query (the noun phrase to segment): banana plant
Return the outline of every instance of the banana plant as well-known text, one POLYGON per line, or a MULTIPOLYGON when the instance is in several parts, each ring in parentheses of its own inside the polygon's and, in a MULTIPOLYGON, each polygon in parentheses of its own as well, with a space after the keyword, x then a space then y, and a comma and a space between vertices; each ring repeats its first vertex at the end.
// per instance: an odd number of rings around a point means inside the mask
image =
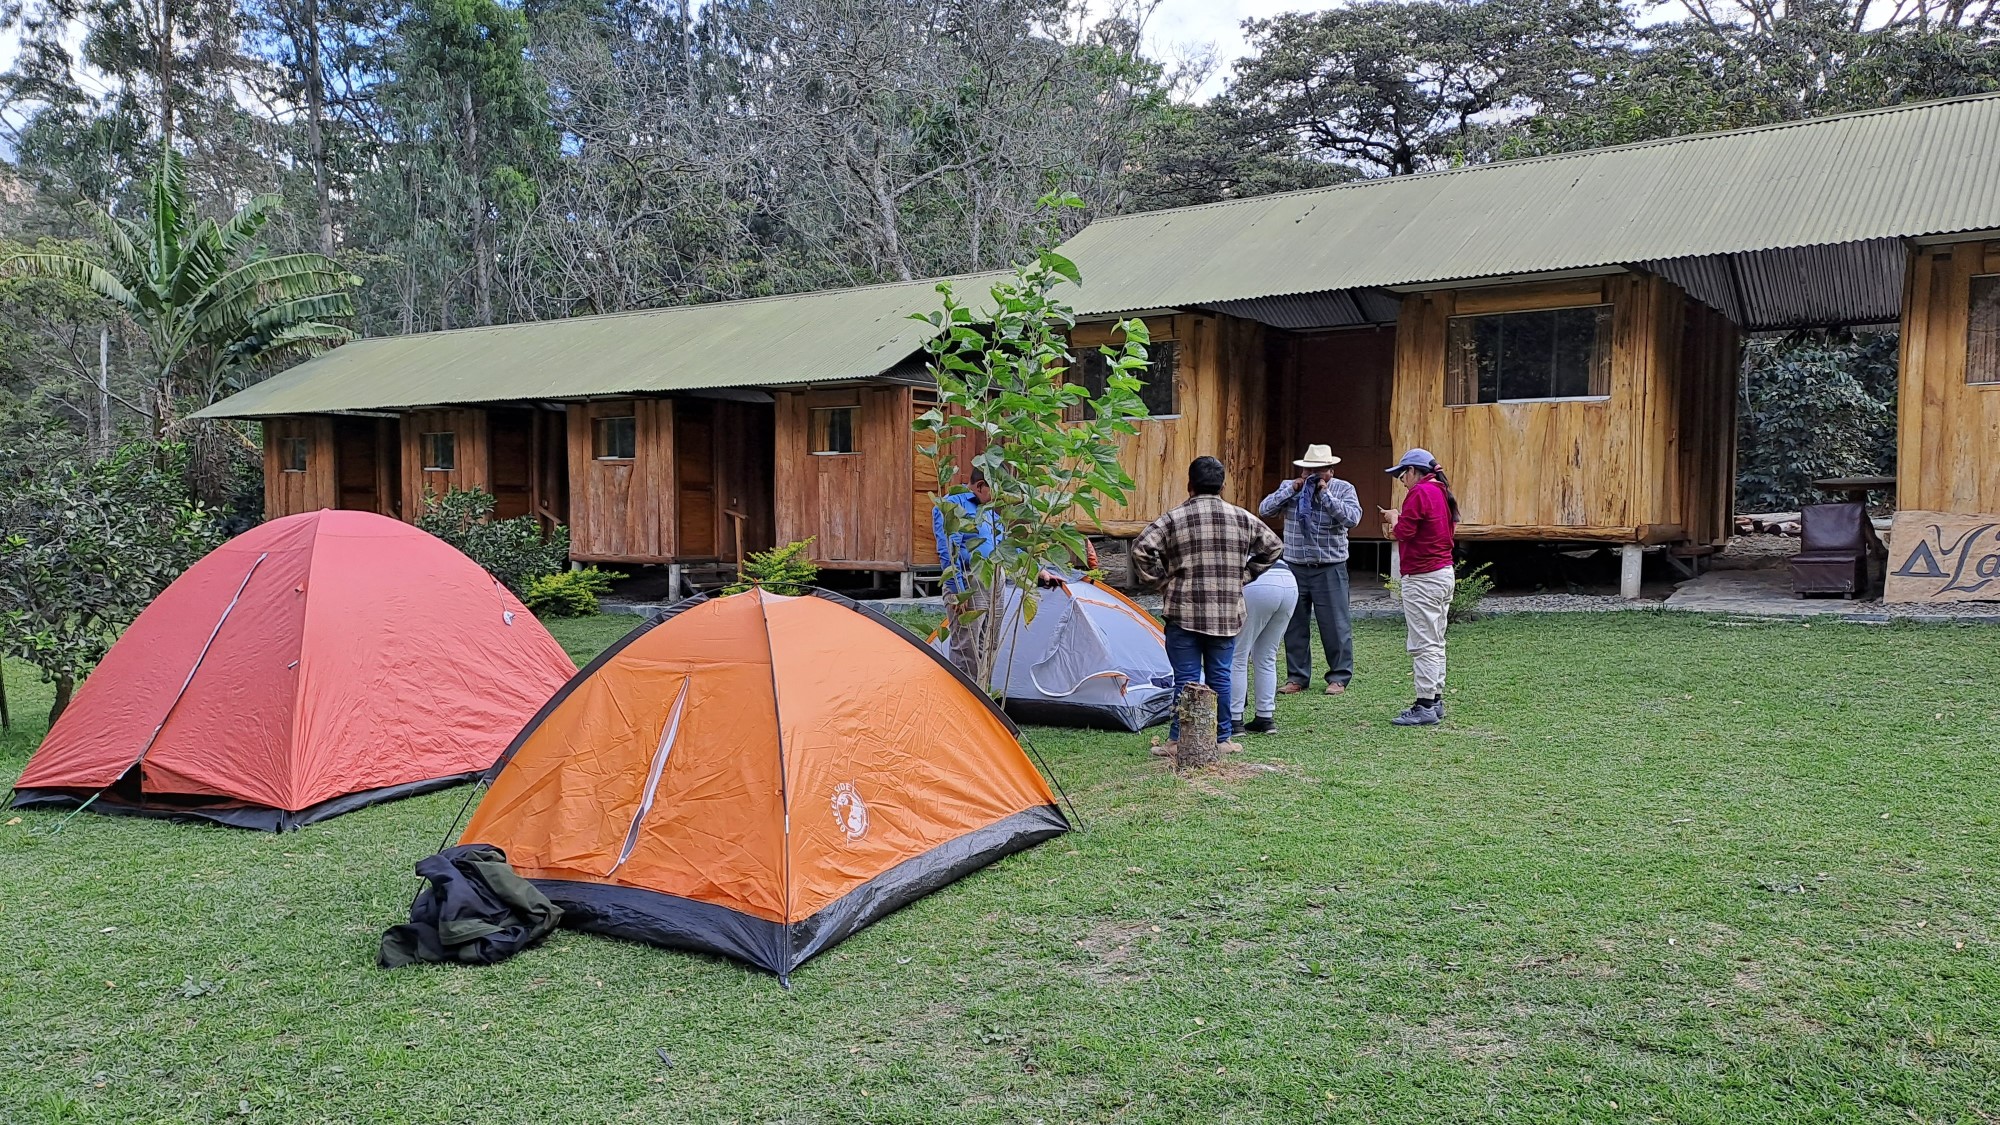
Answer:
POLYGON ((155 368, 153 391, 156 433, 172 431, 179 403, 192 398, 196 407, 208 405, 289 359, 311 355, 351 339, 353 332, 337 322, 355 314, 352 291, 361 281, 319 253, 266 255, 258 234, 281 207, 276 195, 256 195, 223 222, 199 216, 189 196, 185 168, 178 154, 165 149, 147 181, 145 214, 133 219, 93 208, 89 214, 105 246, 104 261, 62 253, 24 252, 0 264, 2 271, 74 282, 119 306, 143 330, 155 368))

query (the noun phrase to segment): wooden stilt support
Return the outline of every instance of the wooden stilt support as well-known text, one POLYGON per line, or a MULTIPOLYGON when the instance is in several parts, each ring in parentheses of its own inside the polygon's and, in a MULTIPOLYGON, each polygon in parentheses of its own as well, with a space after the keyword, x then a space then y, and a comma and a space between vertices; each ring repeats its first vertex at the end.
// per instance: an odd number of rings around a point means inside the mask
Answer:
POLYGON ((906 570, 900 573, 900 586, 899 593, 901 598, 905 600, 915 599, 916 593, 916 574, 912 571, 906 570))
POLYGON ((683 591, 685 575, 683 565, 678 563, 669 564, 668 571, 667 597, 670 602, 678 600, 684 596, 683 591))

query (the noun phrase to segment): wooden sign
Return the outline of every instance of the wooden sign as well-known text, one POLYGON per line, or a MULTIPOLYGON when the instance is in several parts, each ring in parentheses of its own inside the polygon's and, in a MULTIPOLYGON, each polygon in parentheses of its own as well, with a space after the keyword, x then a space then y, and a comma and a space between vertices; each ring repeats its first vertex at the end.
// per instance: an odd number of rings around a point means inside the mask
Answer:
POLYGON ((1896 515, 1892 529, 1884 601, 1891 602, 2000 601, 2000 516, 1903 510, 1896 515))

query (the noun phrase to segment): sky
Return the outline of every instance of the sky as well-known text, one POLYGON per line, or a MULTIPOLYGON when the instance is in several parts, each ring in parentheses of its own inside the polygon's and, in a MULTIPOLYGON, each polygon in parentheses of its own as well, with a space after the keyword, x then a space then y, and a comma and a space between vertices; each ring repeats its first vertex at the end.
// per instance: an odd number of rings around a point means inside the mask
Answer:
POLYGON ((1317 0, 1162 0, 1147 27, 1147 41, 1152 55, 1167 58, 1213 45, 1219 66, 1197 96, 1206 97, 1218 92, 1235 61, 1249 52, 1240 25, 1247 18, 1265 18, 1286 11, 1318 11, 1335 5, 1317 0))

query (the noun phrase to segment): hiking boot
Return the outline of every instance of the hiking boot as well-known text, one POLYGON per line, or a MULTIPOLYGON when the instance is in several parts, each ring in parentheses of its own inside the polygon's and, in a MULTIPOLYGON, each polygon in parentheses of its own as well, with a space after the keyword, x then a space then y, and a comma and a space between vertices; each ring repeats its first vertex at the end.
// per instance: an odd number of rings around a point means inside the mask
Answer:
POLYGON ((1324 693, 1329 696, 1336 696, 1344 694, 1347 689, 1347 684, 1340 682, 1329 682, 1326 687, 1324 693))
POLYGON ((1405 726, 1436 725, 1442 720, 1441 708, 1436 708, 1419 700, 1392 719, 1392 725, 1405 726))
POLYGON ((1247 733, 1266 734, 1274 734, 1278 731, 1273 717, 1256 717, 1241 728, 1247 733))
POLYGON ((1177 757, 1177 742, 1166 742, 1154 745, 1150 749, 1150 754, 1155 757, 1171 759, 1177 757))
POLYGON ((1277 689, 1279 694, 1297 694, 1303 692, 1306 685, 1300 682, 1288 680, 1277 689))
POLYGON ((1234 741, 1228 741, 1217 744, 1218 754, 1230 754, 1241 753, 1244 748, 1241 744, 1234 741))

